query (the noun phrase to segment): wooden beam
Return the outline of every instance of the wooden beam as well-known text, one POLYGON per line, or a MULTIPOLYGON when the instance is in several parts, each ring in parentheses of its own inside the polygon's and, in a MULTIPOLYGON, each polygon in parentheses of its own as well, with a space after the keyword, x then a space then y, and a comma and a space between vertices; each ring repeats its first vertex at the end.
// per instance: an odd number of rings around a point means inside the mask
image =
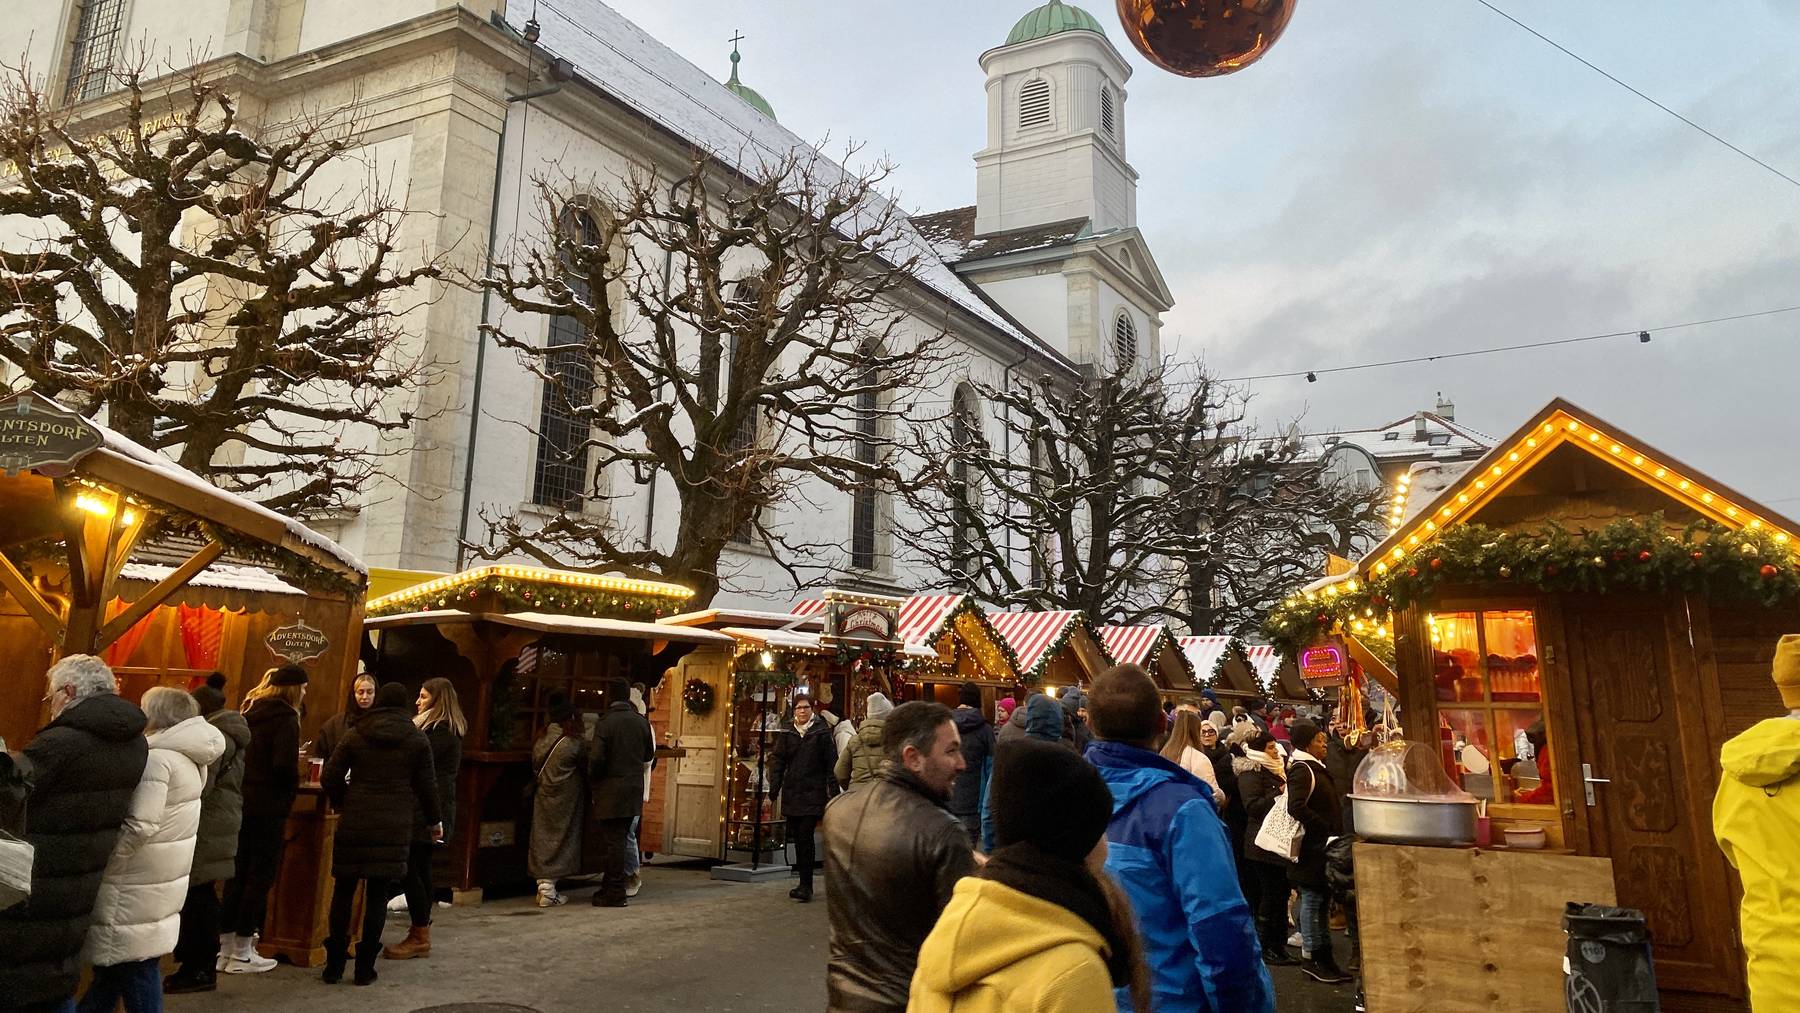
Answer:
POLYGON ((15 599, 32 619, 55 641, 61 638, 65 628, 62 619, 55 610, 38 592, 8 558, 0 553, 0 586, 15 599))
POLYGON ((166 602, 174 593, 184 586, 197 574, 224 553, 225 547, 222 542, 212 541, 194 553, 183 564, 129 605, 126 610, 102 627, 95 638, 94 651, 104 650, 149 613, 166 602))

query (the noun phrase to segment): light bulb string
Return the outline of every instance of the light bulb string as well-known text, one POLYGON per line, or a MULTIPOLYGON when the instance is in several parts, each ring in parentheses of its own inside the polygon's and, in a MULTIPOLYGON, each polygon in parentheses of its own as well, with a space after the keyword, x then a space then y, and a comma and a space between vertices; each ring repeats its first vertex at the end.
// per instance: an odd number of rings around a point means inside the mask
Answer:
POLYGON ((1226 378, 1218 381, 1222 383, 1245 383, 1266 380, 1306 377, 1470 357, 1490 355, 1626 337, 1635 337, 1647 342, 1647 336, 1655 333, 1770 316, 1800 311, 1800 305, 1751 312, 1672 324, 1644 329, 1636 329, 1581 336, 1364 363, 1226 378))

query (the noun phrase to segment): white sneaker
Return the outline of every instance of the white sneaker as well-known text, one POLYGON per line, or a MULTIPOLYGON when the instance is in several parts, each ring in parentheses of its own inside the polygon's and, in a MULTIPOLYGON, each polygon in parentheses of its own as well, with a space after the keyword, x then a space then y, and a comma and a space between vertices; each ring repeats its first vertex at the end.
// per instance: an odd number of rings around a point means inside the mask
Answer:
POLYGON ((641 876, 634 874, 628 880, 626 890, 626 895, 628 898, 637 896, 641 890, 642 884, 641 876))
POLYGON ((260 955, 255 948, 256 937, 240 937, 234 937, 230 960, 225 969, 226 973, 235 974, 263 973, 274 969, 278 963, 274 960, 260 955))
POLYGON ((1301 933, 1296 931, 1290 935, 1286 943, 1292 947, 1301 947, 1304 945, 1301 933))
POLYGON ((536 901, 538 908, 547 908, 564 905, 567 901, 567 897, 560 894, 545 894, 541 893, 537 895, 536 901))

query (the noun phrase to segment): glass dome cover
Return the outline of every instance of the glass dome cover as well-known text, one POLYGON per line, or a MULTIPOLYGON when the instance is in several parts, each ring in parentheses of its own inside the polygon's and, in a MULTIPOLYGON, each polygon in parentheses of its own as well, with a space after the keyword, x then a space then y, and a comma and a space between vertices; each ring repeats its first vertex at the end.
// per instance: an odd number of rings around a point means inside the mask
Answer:
POLYGON ((1352 795, 1362 798, 1431 801, 1438 802, 1473 802, 1476 798, 1458 787, 1444 770, 1436 751, 1424 744, 1395 739, 1372 749, 1359 765, 1354 775, 1352 795))

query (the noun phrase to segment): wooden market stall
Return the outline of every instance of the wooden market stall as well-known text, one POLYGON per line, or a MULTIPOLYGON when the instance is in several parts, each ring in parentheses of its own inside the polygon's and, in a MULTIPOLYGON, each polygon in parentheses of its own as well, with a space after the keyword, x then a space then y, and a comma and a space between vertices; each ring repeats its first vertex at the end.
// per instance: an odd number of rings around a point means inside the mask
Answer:
POLYGON ((1194 673, 1197 688, 1209 688, 1221 702, 1248 706, 1249 702, 1260 698, 1262 691, 1241 640, 1228 636, 1188 636, 1176 638, 1194 673))
MULTIPOLYGON (((673 584, 514 565, 479 567, 372 600, 364 628, 375 636, 372 668, 381 679, 417 685, 439 675, 453 682, 470 721, 457 786, 457 825, 442 857, 439 881, 478 901, 484 891, 525 889, 531 882, 526 866, 531 810, 522 793, 531 776, 530 747, 547 723, 550 697, 560 694, 573 704, 588 736, 611 700, 608 681, 618 678, 654 689, 684 654, 700 647, 730 647, 731 637, 712 631, 656 624, 655 620, 677 611, 692 592, 673 584)), ((591 825, 585 835, 584 871, 599 871, 598 834, 591 825)), ((659 758, 674 755, 659 746, 659 758)))
MULTIPOLYGON (((901 665, 894 675, 895 703, 930 699, 949 707, 957 706, 960 687, 969 683, 983 688, 983 710, 991 716, 995 698, 1020 683, 1017 658, 971 595, 916 595, 898 600, 895 636, 915 650, 903 656, 901 665), (930 656, 916 650, 926 648, 930 656)), ((796 602, 794 612, 803 616, 815 615, 823 609, 823 599, 796 602)))
POLYGON ((1129 626, 1111 625, 1101 627, 1099 632, 1107 654, 1118 664, 1135 664, 1147 669, 1162 693, 1173 695, 1197 693, 1199 688, 1191 662, 1174 635, 1162 624, 1129 626))
MULTIPOLYGON (((1411 740, 1437 744, 1445 767, 1465 791, 1487 800, 1496 838, 1508 827, 1546 830, 1553 854, 1607 860, 1618 903, 1646 913, 1664 1010, 1745 1010, 1744 965, 1736 934, 1736 879, 1712 839, 1710 819, 1721 743, 1756 721, 1785 711, 1767 675, 1778 635, 1800 630, 1800 580, 1794 523, 1611 425, 1559 400, 1547 406, 1456 482, 1421 506, 1358 566, 1363 588, 1326 607, 1311 601, 1277 611, 1265 628, 1298 646, 1365 616, 1392 621, 1401 716, 1411 740)), ((1470 897, 1469 933, 1484 931, 1476 912, 1502 897, 1474 880, 1444 889, 1442 904, 1470 897)), ((1403 941, 1365 934, 1365 962, 1402 960, 1403 941)), ((1405 977, 1371 975, 1370 1010, 1413 1008, 1372 986, 1405 977)), ((1471 940, 1450 934, 1441 946, 1465 948, 1471 940)), ((1555 934, 1558 925, 1546 918, 1536 930, 1555 934)))
POLYGON ((1275 701, 1291 705, 1304 704, 1310 701, 1293 658, 1285 655, 1275 646, 1264 644, 1246 645, 1245 654, 1263 694, 1275 701))
POLYGON ((987 621, 1006 643, 1017 660, 1019 681, 1026 687, 1058 687, 1085 686, 1113 663, 1100 641, 1098 631, 1083 613, 1075 611, 1046 612, 992 612, 987 614, 987 621))

